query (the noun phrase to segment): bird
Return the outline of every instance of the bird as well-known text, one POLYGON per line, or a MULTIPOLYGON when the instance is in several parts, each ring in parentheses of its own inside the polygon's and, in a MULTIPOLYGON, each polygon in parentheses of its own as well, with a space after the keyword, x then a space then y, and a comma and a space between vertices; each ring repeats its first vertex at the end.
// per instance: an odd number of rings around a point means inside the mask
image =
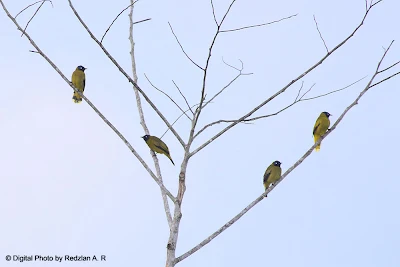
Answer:
POLYGON ((145 135, 141 137, 146 143, 152 151, 162 154, 166 155, 169 158, 173 165, 175 165, 170 155, 170 153, 168 147, 162 140, 155 136, 145 135))
MULTIPOLYGON (((329 115, 330 117, 331 115, 330 113, 325 111, 326 112, 322 112, 316 121, 315 125, 313 130, 314 142, 317 142, 320 138, 321 136, 325 134, 328 129, 330 125, 329 115)), ((316 146, 315 150, 319 152, 320 148, 321 143, 316 146)))
MULTIPOLYGON (((76 89, 78 89, 79 92, 83 93, 85 88, 85 75, 84 70, 85 72, 86 68, 80 65, 75 70, 72 75, 72 83, 76 89)), ((82 102, 82 98, 78 93, 74 91, 72 100, 73 98, 74 103, 80 103, 82 102)))
POLYGON ((264 186, 265 190, 267 190, 271 184, 275 183, 281 176, 281 162, 276 160, 267 168, 264 174, 263 181, 264 186))

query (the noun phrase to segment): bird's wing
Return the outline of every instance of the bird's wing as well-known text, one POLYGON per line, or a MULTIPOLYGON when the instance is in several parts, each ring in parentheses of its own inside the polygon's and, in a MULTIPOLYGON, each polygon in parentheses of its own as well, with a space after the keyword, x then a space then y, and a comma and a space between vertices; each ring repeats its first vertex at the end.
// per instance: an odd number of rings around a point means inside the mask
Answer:
POLYGON ((330 125, 330 121, 328 117, 327 117, 323 119, 324 129, 326 126, 326 129, 328 129, 330 125))
POLYGON ((266 183, 267 182, 269 177, 270 177, 271 171, 270 169, 267 169, 264 175, 263 183, 266 183))
POLYGON ((315 124, 313 131, 313 135, 315 135, 315 133, 320 125, 320 123, 319 118, 315 124))
POLYGON ((167 150, 164 146, 156 144, 155 147, 156 147, 161 150, 167 155, 169 155, 169 153, 168 148, 167 150))
POLYGON ((72 84, 76 87, 78 86, 76 86, 78 78, 77 71, 75 70, 72 75, 71 80, 72 84))
POLYGON ((85 78, 84 76, 83 82, 83 86, 82 91, 84 91, 85 87, 85 78))

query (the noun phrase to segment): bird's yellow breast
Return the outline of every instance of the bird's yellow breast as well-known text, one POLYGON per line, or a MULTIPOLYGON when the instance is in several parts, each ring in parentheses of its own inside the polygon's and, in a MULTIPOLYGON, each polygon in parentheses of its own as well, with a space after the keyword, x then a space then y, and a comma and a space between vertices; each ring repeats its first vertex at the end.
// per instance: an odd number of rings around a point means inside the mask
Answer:
POLYGON ((79 91, 83 92, 85 83, 84 84, 85 78, 85 73, 82 71, 77 69, 77 70, 74 71, 72 75, 72 83, 79 91))
POLYGON ((315 124, 316 129, 315 130, 314 135, 320 136, 324 134, 328 129, 330 125, 330 121, 328 117, 325 116, 327 115, 321 114, 317 120, 315 124))

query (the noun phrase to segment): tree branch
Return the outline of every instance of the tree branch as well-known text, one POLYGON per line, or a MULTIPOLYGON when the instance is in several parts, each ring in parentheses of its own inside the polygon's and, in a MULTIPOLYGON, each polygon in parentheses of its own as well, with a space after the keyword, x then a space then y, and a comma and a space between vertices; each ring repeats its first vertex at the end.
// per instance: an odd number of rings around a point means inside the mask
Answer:
MULTIPOLYGON (((223 58, 222 57, 222 61, 228 66, 240 72, 239 73, 236 77, 235 77, 225 86, 209 100, 203 105, 202 109, 203 109, 218 96, 226 89, 235 81, 241 76, 244 75, 251 75, 254 73, 242 73, 243 67, 243 63, 239 58, 239 60, 241 63, 241 69, 239 69, 225 62, 223 58)), ((196 136, 195 134, 194 138, 196 136)))
POLYGON ((211 55, 212 48, 215 42, 215 40, 219 32, 220 27, 229 11, 235 0, 233 0, 221 22, 221 24, 217 26, 217 31, 214 37, 210 47, 209 52, 204 70, 203 83, 202 91, 199 106, 196 110, 193 118, 187 146, 185 148, 185 152, 181 166, 181 170, 179 176, 178 189, 178 193, 176 197, 172 227, 170 233, 168 240, 167 248, 167 252, 166 267, 171 267, 175 265, 174 263, 176 259, 176 249, 180 224, 182 218, 182 214, 181 207, 184 195, 186 190, 186 186, 185 182, 188 162, 190 158, 190 154, 189 150, 193 140, 194 131, 199 117, 205 96, 205 84, 207 73, 208 66, 211 55))
POLYGON ((229 221, 216 231, 197 245, 185 253, 175 259, 175 264, 185 259, 196 252, 206 245, 223 232, 235 223, 252 208, 263 200, 268 194, 270 192, 297 167, 310 155, 318 144, 335 130, 336 128, 350 109, 354 107, 365 93, 371 88, 371 84, 378 73, 379 68, 381 63, 385 57, 391 46, 393 42, 393 40, 387 50, 386 50, 378 64, 377 68, 374 74, 364 89, 359 95, 343 112, 338 119, 328 131, 314 144, 305 153, 301 158, 286 171, 276 183, 272 184, 269 188, 246 207, 229 221))
POLYGON ((394 77, 395 76, 399 75, 400 73, 400 72, 398 72, 380 81, 375 83, 376 84, 371 85, 371 88, 375 86, 380 84, 381 83, 394 77))
POLYGON ((211 2, 211 4, 213 15, 214 20, 217 26, 218 26, 218 23, 216 18, 215 9, 213 4, 213 0, 209 1, 211 2))
POLYGON ((370 7, 371 8, 377 4, 383 1, 384 0, 380 0, 374 3, 373 4, 373 0, 371 0, 370 7))
MULTIPOLYGON (((196 107, 194 106, 198 106, 198 104, 196 104, 194 105, 185 111, 179 116, 177 118, 172 124, 173 126, 184 114, 185 113, 186 113, 192 109, 190 108, 196 107)), ((165 132, 164 132, 160 138, 161 140, 162 138, 169 130, 169 128, 167 128, 165 132)))
POLYGON ((178 108, 180 111, 184 113, 189 120, 192 120, 178 104, 166 93, 160 89, 155 86, 149 79, 145 73, 144 75, 145 77, 152 87, 156 89, 156 90, 160 92, 170 99, 178 108))
MULTIPOLYGON (((42 1, 40 5, 37 9, 33 15, 29 20, 26 25, 23 31, 22 32, 21 37, 23 36, 28 26, 33 19, 36 15, 40 9, 46 1, 42 1)), ((15 16, 16 18, 20 13, 15 16)))
POLYGON ((202 88, 201 92, 200 103, 195 113, 193 122, 189 137, 189 142, 187 143, 191 143, 192 140, 193 142, 194 133, 197 123, 203 107, 203 103, 205 99, 205 95, 206 83, 208 68, 212 53, 212 52, 216 39, 220 32, 220 29, 231 8, 235 2, 237 0, 233 0, 229 6, 223 17, 221 21, 217 26, 217 30, 213 38, 209 47, 209 51, 204 69, 204 73, 203 77, 202 88))
POLYGON ((229 6, 220 23, 219 24, 219 28, 221 27, 225 19, 230 11, 230 10, 235 2, 237 1, 235 0, 233 0, 229 6))
POLYGON ((40 0, 42 1, 38 1, 34 3, 29 5, 23 9, 19 12, 17 14, 14 18, 16 19, 21 13, 30 7, 36 4, 41 2, 45 2, 47 1, 51 3, 52 7, 54 7, 52 1, 50 0, 40 0))
POLYGON ((113 63, 118 69, 128 80, 140 93, 153 109, 164 122, 171 130, 171 131, 175 136, 182 146, 183 148, 186 145, 180 136, 176 131, 171 125, 165 117, 158 109, 154 104, 144 92, 133 80, 127 73, 111 55, 102 44, 93 34, 88 27, 83 21, 75 9, 71 1, 72 0, 68 0, 70 6, 73 12, 82 25, 88 33, 93 40, 98 44, 105 54, 113 63))
MULTIPOLYGON (((299 101, 305 101, 312 100, 317 98, 324 97, 331 94, 344 90, 352 86, 366 78, 368 76, 365 76, 352 83, 342 88, 328 92, 329 93, 319 95, 314 97, 307 98, 303 98, 299 101)), ((302 98, 304 96, 303 94, 302 98)))
MULTIPOLYGON (((114 23, 122 13, 128 9, 128 8, 133 6, 135 3, 139 1, 140 0, 137 0, 133 2, 131 0, 131 4, 121 11, 112 22, 107 29, 101 39, 100 42, 101 44, 103 41, 103 40, 110 29, 114 23)), ((129 22, 133 24, 132 25, 136 24, 150 20, 152 19, 150 18, 149 18, 135 22, 129 22)))
POLYGON ((386 68, 378 72, 379 73, 381 73, 386 71, 390 69, 400 63, 400 61, 397 61, 397 62, 386 68))
POLYGON ((299 14, 294 14, 287 17, 281 18, 281 19, 270 22, 259 24, 247 26, 233 29, 226 30, 222 30, 220 31, 221 33, 226 32, 238 31, 241 30, 255 27, 259 27, 268 25, 280 22, 284 20, 285 20, 289 19, 298 15, 299 14))
POLYGON ((325 47, 327 53, 329 53, 329 50, 323 37, 322 36, 322 35, 319 29, 318 24, 316 20, 315 15, 313 15, 314 21, 318 32, 321 40, 322 40, 325 47))
MULTIPOLYGON (((133 19, 133 15, 134 3, 138 1, 129 0, 131 1, 129 16, 128 14, 129 20, 129 39, 131 48, 130 53, 131 57, 132 71, 134 81, 137 85, 138 78, 136 68, 135 51, 134 46, 135 48, 135 43, 133 37, 133 26, 134 24, 133 19)), ((137 106, 140 119, 140 123, 142 126, 145 134, 150 134, 149 130, 145 121, 144 114, 139 93, 137 89, 133 87, 136 99, 137 106)), ((161 194, 164 206, 164 209, 170 230, 172 226, 172 220, 171 213, 167 197, 164 191, 161 189, 161 194)), ((159 162, 158 158, 154 152, 150 149, 150 153, 152 156, 158 179, 163 185, 163 181, 159 162)))
POLYGON ((173 79, 172 81, 179 92, 180 94, 183 98, 186 103, 187 107, 188 107, 192 114, 193 116, 194 114, 194 113, 186 98, 177 85, 173 79))
MULTIPOLYGON (((305 95, 311 91, 315 84, 314 84, 299 98, 304 82, 302 82, 302 84, 294 101, 290 104, 276 112, 266 115, 259 116, 247 119, 240 121, 241 123, 252 122, 256 120, 257 120, 270 117, 275 116, 291 107, 300 102, 305 101, 311 100, 329 95, 346 89, 352 86, 366 78, 368 76, 364 76, 364 77, 342 88, 328 92, 329 93, 322 94, 314 97, 308 98, 304 98, 305 95)), ((195 136, 197 136, 203 132, 203 131, 212 126, 221 123, 231 123, 239 121, 237 120, 220 120, 213 122, 206 125, 200 130, 197 132, 195 136)))
POLYGON ((349 36, 348 36, 341 42, 337 45, 316 63, 303 73, 296 78, 290 82, 280 90, 269 98, 261 103, 255 108, 237 120, 233 122, 228 126, 222 130, 192 152, 191 151, 190 157, 197 153, 208 145, 226 132, 230 129, 249 117, 276 97, 284 92, 292 85, 296 82, 301 79, 309 73, 320 65, 331 55, 342 46, 350 39, 353 37, 356 32, 360 29, 364 22, 371 9, 379 2, 374 4, 365 12, 364 16, 361 21, 358 25, 349 36))
POLYGON ((196 66, 202 70, 205 70, 202 67, 192 60, 189 56, 185 51, 177 36, 174 31, 171 24, 170 23, 169 21, 168 23, 172 33, 174 36, 182 51, 189 60, 196 66))
MULTIPOLYGON (((52 67, 73 90, 78 93, 99 116, 118 136, 125 144, 136 157, 143 166, 149 173, 150 175, 160 187, 171 199, 171 200, 175 202, 175 198, 168 190, 159 180, 140 156, 137 152, 123 135, 115 128, 111 122, 106 119, 104 115, 95 107, 91 101, 87 98, 76 88, 73 85, 59 69, 44 53, 36 44, 26 31, 24 34, 25 36, 37 51, 37 53, 41 55, 52 67)), ((19 31, 23 32, 23 30, 15 19, 11 15, 5 6, 2 0, 0 0, 0 3, 3 9, 12 22, 16 25, 19 31)))

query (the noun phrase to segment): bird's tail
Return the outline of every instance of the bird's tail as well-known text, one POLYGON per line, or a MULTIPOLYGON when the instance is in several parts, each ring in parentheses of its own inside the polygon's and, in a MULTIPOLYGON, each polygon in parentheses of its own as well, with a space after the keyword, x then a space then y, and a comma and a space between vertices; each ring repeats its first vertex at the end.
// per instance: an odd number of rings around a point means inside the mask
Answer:
MULTIPOLYGON (((314 135, 314 142, 317 142, 319 140, 320 136, 318 135, 314 135)), ((320 149, 321 142, 320 144, 316 146, 315 150, 318 152, 320 149)))
MULTIPOLYGON (((269 188, 269 184, 264 183, 264 187, 265 191, 269 188)), ((265 199, 267 196, 266 194, 265 199)))
POLYGON ((73 98, 74 103, 81 103, 82 101, 82 97, 76 92, 74 92, 73 96, 72 100, 73 98))

